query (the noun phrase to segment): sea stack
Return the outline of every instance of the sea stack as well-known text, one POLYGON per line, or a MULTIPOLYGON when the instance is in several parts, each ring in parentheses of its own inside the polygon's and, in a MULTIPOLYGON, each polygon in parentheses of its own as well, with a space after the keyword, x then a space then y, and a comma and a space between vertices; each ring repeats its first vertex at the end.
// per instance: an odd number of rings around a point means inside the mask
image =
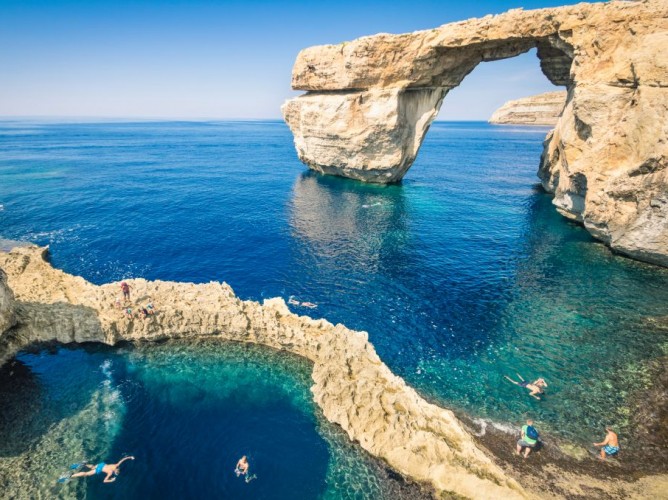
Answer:
POLYGON ((500 124, 537 125, 546 126, 555 126, 565 106, 567 95, 566 91, 554 91, 512 100, 507 102, 493 113, 489 120, 489 123, 500 124))
POLYGON ((561 214, 584 225, 592 235, 617 251, 643 261, 668 266, 668 68, 668 3, 662 0, 647 0, 640 2, 610 2, 525 11, 517 8, 503 14, 443 25, 435 29, 399 35, 379 34, 340 44, 311 47, 300 51, 293 69, 292 87, 307 93, 284 103, 282 113, 293 134, 299 158, 315 171, 377 183, 392 183, 401 180, 415 159, 423 139, 449 90, 459 85, 479 63, 513 57, 536 48, 540 66, 548 81, 567 88, 566 106, 553 132, 547 135, 538 173, 544 188, 554 194, 554 203, 561 214))

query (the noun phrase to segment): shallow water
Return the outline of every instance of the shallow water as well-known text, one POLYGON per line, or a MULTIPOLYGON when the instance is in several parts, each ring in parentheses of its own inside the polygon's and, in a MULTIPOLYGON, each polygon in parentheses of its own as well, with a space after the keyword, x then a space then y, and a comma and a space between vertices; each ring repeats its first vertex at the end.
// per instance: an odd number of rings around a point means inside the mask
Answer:
POLYGON ((613 255, 581 228, 557 214, 535 175, 546 129, 498 127, 480 123, 436 123, 431 127, 416 163, 400 185, 376 186, 310 173, 297 161, 288 128, 280 122, 226 122, 57 125, 4 123, 0 128, 0 236, 51 245, 54 265, 98 283, 134 276, 199 282, 226 280, 242 298, 290 297, 319 304, 316 310, 292 309, 369 332, 371 341, 390 368, 429 398, 450 407, 512 425, 530 415, 537 420, 540 429, 585 445, 600 435, 600 427, 609 422, 621 428, 623 445, 635 445, 628 437, 632 395, 648 386, 645 362, 666 353, 666 332, 653 329, 647 318, 668 314, 668 271, 613 255), (545 377, 549 384, 547 399, 539 403, 502 378, 518 372, 526 378, 545 377))

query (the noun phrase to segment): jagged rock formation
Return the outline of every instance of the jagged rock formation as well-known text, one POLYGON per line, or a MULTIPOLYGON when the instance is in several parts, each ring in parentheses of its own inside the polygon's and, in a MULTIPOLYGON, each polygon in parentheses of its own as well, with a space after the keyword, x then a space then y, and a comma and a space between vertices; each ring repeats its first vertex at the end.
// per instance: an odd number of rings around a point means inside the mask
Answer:
POLYGON ((639 2, 608 2, 529 11, 516 9, 500 15, 448 24, 432 30, 399 35, 379 34, 336 45, 312 47, 300 52, 293 68, 292 87, 308 93, 286 102, 281 110, 294 135, 299 158, 315 171, 384 184, 400 180, 414 161, 423 138, 449 90, 457 86, 479 63, 512 57, 536 47, 542 71, 551 82, 568 88, 566 107, 553 133, 547 136, 539 170, 544 188, 555 194, 554 203, 561 214, 583 223, 592 235, 618 251, 641 260, 668 266, 668 52, 668 1, 646 0, 639 2))
POLYGON ((119 283, 96 286, 84 280, 55 269, 45 260, 46 248, 24 247, 0 255, 0 267, 7 272, 9 285, 16 295, 16 325, 0 339, 0 363, 19 349, 37 341, 58 341, 62 343, 96 341, 112 345, 123 340, 155 340, 167 338, 215 335, 226 340, 257 343, 299 354, 313 361, 313 397, 329 420, 338 424, 365 449, 388 462, 393 468, 417 480, 430 483, 438 491, 478 498, 522 498, 526 496, 522 488, 502 471, 476 444, 451 411, 436 406, 425 401, 400 378, 393 375, 379 358, 365 333, 350 330, 343 326, 292 314, 282 299, 269 299, 262 304, 238 299, 228 285, 219 283, 195 284, 157 281, 151 282, 142 279, 126 280, 132 287, 133 304, 145 303, 150 297, 159 313, 146 319, 126 316, 114 303, 120 292, 119 283))
POLYGON ((7 285, 5 273, 0 268, 0 337, 15 324, 14 301, 13 293, 12 292, 7 285))
POLYGON ((507 102, 493 113, 488 123, 503 124, 540 125, 555 126, 565 105, 567 94, 564 90, 563 91, 549 92, 513 100, 507 102))

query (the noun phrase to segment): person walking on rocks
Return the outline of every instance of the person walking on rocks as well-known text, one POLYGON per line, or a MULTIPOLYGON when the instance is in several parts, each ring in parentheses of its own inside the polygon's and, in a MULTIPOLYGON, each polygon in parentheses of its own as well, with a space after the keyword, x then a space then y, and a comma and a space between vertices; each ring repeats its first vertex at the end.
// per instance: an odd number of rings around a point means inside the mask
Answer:
POLYGON ((532 449, 536 447, 539 437, 539 433, 533 426, 533 422, 530 418, 525 425, 521 429, 521 434, 520 438, 517 442, 516 451, 520 456, 523 448, 525 450, 523 456, 526 460, 532 449))
POLYGON ((131 287, 124 280, 120 285, 123 295, 125 301, 129 301, 130 299, 130 291, 131 287))
POLYGON ((593 443, 594 446, 601 446, 600 455, 601 460, 605 460, 607 456, 613 456, 618 454, 620 449, 619 445, 618 436, 610 427, 604 427, 607 433, 605 438, 603 442, 597 443, 593 443))

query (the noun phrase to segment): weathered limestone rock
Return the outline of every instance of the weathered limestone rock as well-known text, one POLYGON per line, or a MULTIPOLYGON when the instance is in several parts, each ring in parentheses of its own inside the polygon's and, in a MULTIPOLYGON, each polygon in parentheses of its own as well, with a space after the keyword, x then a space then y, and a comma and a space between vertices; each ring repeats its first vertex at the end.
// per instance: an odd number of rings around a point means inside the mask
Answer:
POLYGON ((490 123, 499 124, 545 125, 550 126, 555 126, 565 106, 567 94, 564 90, 555 92, 548 92, 513 100, 507 102, 493 113, 489 120, 490 123))
POLYGON ((417 480, 429 483, 440 492, 453 492, 470 498, 525 498, 526 494, 518 483, 504 473, 473 440, 452 412, 426 402, 400 378, 392 374, 379 358, 365 333, 350 330, 343 326, 292 314, 281 298, 267 300, 262 304, 238 299, 228 285, 219 283, 195 284, 157 281, 151 282, 142 279, 126 280, 132 287, 132 307, 150 300, 156 305, 157 314, 148 318, 128 317, 113 304, 121 291, 118 283, 97 286, 51 267, 45 259, 46 248, 24 247, 0 255, 0 265, 7 273, 10 286, 16 295, 17 323, 8 338, 0 339, 0 364, 19 349, 37 341, 57 340, 62 343, 96 341, 112 345, 123 340, 157 340, 167 338, 216 335, 222 339, 262 344, 302 355, 313 362, 313 395, 327 419, 338 424, 367 451, 386 460, 396 470, 417 480))
POLYGON ((0 268, 0 337, 15 324, 14 297, 6 282, 6 275, 0 268))
POLYGON ((503 14, 444 25, 436 29, 399 35, 379 34, 336 45, 312 47, 301 51, 293 67, 292 87, 308 93, 286 102, 281 110, 294 135, 299 158, 316 171, 386 184, 400 180, 414 161, 425 134, 448 91, 457 86, 481 62, 513 57, 536 47, 542 71, 552 83, 568 87, 566 106, 553 133, 548 135, 538 173, 545 188, 556 195, 554 202, 561 214, 581 222, 595 236, 615 250, 644 261, 668 266, 668 50, 668 1, 646 0, 639 2, 607 2, 528 11, 516 9, 503 14))

